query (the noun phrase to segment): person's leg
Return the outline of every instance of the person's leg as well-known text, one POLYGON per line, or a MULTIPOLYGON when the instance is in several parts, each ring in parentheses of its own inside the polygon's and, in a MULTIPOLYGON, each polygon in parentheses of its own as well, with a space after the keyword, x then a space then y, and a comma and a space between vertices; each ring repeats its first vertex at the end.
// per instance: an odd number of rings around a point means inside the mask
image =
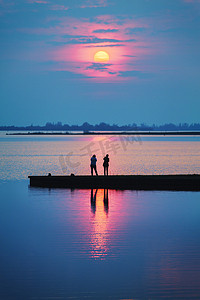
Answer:
POLYGON ((96 170, 96 166, 95 164, 94 169, 97 176, 98 176, 97 169, 96 170))
POLYGON ((108 167, 106 165, 106 172, 105 173, 107 177, 108 175, 108 167))
POLYGON ((106 167, 104 165, 104 177, 106 174, 106 167))
POLYGON ((91 174, 93 177, 93 166, 91 164, 91 174))

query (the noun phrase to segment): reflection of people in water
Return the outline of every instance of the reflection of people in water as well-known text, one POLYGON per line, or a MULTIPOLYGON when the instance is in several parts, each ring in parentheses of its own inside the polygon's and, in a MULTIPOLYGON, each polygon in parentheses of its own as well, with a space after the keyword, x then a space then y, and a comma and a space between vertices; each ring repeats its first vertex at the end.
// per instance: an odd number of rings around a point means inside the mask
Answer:
MULTIPOLYGON (((91 190, 91 209, 94 214, 96 213, 96 203, 97 193, 98 189, 95 190, 95 192, 95 194, 93 189, 91 189, 91 190)), ((108 201, 108 189, 104 189, 104 195, 102 201, 103 199, 104 205, 104 210, 107 215, 108 213, 109 208, 108 201)))
POLYGON ((96 208, 96 198, 98 189, 96 189, 95 193, 93 193, 93 189, 91 189, 91 208, 93 213, 95 214, 96 208))
POLYGON ((108 173, 109 161, 109 155, 108 154, 102 159, 104 160, 103 164, 104 170, 104 175, 107 175, 108 177, 108 173))
POLYGON ((108 189, 104 189, 104 200, 103 198, 104 202, 104 210, 106 213, 107 215, 108 213, 108 208, 109 210, 108 201, 108 189))

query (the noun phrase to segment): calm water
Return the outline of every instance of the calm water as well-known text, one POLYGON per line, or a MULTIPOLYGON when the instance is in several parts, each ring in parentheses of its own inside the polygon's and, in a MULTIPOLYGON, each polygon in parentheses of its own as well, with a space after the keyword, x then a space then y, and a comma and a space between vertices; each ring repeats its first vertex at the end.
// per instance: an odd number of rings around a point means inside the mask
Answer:
POLYGON ((111 158, 110 173, 115 174, 147 174, 200 173, 200 139, 196 137, 153 137, 126 139, 111 136, 105 137, 64 137, 60 136, 44 137, 22 137, 0 135, 0 142, 0 193, 1 197, 0 224, 1 247, 0 252, 1 271, 0 276, 0 300, 25 299, 200 299, 200 192, 166 192, 95 190, 43 189, 29 187, 27 178, 29 174, 45 174, 49 172, 53 174, 89 174, 89 151, 95 151, 97 155, 99 172, 102 172, 101 164, 104 151, 109 153, 111 158))
POLYGON ((200 175, 200 137, 182 137, 172 137, 116 136, 70 136, 7 136, 0 134, 0 178, 5 180, 9 179, 27 179, 27 175, 42 175, 50 172, 54 175, 68 174, 72 173, 77 174, 90 174, 90 156, 95 153, 97 156, 99 173, 103 175, 103 166, 102 168, 103 157, 106 153, 110 153, 110 174, 182 174, 186 173, 191 174, 195 173, 200 175))

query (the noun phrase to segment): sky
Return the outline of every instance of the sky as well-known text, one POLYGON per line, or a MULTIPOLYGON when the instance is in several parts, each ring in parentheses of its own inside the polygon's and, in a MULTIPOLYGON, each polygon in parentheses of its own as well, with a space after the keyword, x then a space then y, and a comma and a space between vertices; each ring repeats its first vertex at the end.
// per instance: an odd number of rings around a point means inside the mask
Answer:
POLYGON ((0 125, 42 125, 48 122, 61 122, 71 124, 80 124, 87 122, 94 124, 102 122, 120 124, 144 123, 148 124, 181 123, 195 123, 200 122, 199 116, 200 106, 200 0, 21 0, 0 0, 0 99, 1 103, 0 116, 0 125))

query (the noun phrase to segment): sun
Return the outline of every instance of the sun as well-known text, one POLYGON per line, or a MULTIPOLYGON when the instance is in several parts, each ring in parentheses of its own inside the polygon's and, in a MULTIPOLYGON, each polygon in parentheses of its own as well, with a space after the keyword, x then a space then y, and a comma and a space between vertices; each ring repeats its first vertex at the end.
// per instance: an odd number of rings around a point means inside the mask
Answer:
POLYGON ((99 51, 95 53, 94 57, 94 61, 97 62, 101 63, 106 62, 108 62, 110 58, 108 53, 104 51, 99 51))

